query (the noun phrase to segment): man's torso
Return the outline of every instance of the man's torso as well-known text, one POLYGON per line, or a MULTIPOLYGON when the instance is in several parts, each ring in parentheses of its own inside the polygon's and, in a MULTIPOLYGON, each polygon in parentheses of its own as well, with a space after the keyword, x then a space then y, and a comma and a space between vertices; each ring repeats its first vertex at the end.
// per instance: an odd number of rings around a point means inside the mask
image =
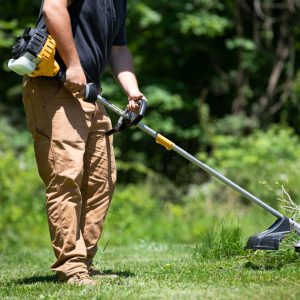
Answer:
MULTIPOLYGON (((126 15, 126 8, 127 0, 73 0, 68 9, 69 11, 72 27, 73 35, 81 63, 87 76, 88 81, 98 83, 101 75, 109 61, 111 50, 113 44, 120 45, 126 45, 126 40, 124 26, 126 15)), ((44 21, 40 16, 37 23, 37 28, 46 28, 44 21)), ((64 65, 58 54, 56 58, 63 69, 64 65)))

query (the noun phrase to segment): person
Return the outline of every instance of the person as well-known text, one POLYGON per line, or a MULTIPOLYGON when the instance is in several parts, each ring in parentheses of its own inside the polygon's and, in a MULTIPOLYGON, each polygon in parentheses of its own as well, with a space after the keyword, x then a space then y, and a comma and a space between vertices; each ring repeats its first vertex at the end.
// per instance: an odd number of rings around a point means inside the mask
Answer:
POLYGON ((27 127, 33 136, 36 161, 39 173, 46 186, 46 206, 50 235, 56 259, 51 269, 57 273, 59 281, 80 285, 94 285, 95 281, 90 277, 93 259, 97 250, 97 243, 102 233, 103 225, 112 197, 116 179, 115 161, 111 137, 104 134, 113 126, 102 104, 85 102, 82 97, 84 88, 87 83, 93 83, 99 86, 101 74, 109 63, 114 76, 128 96, 128 110, 136 111, 139 107, 138 102, 142 97, 133 68, 132 58, 127 46, 125 25, 127 4, 127 0, 43 0, 36 28, 46 28, 56 42, 56 59, 66 75, 65 83, 49 77, 25 78, 23 84, 23 100, 27 121, 27 127))

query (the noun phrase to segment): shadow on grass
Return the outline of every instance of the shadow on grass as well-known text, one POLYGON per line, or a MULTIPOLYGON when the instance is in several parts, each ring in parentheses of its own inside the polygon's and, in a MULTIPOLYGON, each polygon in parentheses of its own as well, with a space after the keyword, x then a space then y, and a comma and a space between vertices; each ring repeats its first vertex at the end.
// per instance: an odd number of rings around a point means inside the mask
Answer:
MULTIPOLYGON (((27 277, 20 279, 17 280, 16 283, 21 285, 25 285, 39 283, 56 283, 58 282, 57 277, 56 275, 50 275, 40 276, 36 275, 36 276, 27 277)), ((126 278, 130 277, 135 276, 135 274, 129 271, 122 271, 116 272, 112 270, 105 270, 100 273, 95 275, 99 275, 100 279, 102 275, 105 279, 106 276, 112 276, 116 275, 116 278, 126 278)))
POLYGON ((56 275, 48 275, 44 276, 33 276, 20 279, 16 280, 17 284, 27 284, 44 283, 57 282, 57 278, 56 275))

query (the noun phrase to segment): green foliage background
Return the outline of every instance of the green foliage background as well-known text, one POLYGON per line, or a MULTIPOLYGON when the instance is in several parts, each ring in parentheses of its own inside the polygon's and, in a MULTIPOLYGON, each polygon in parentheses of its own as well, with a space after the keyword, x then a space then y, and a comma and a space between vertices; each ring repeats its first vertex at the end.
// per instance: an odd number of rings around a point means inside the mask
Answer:
MULTIPOLYGON (((300 31, 298 7, 289 8, 281 1, 261 1, 264 5, 264 16, 258 16, 252 1, 227 0, 223 1, 195 0, 191 1, 143 0, 130 0, 128 10, 128 38, 141 88, 149 100, 149 107, 145 123, 173 140, 180 146, 276 207, 280 198, 283 184, 294 200, 300 194, 299 115, 300 83, 299 62, 299 39, 300 31)), ((194 242, 208 230, 211 220, 225 217, 242 219, 245 235, 272 220, 228 188, 212 179, 204 173, 173 153, 160 148, 151 138, 136 129, 132 129, 114 137, 119 173, 119 183, 114 201, 108 217, 108 227, 104 239, 113 243, 125 243, 133 239, 154 240, 166 240, 178 242, 194 242), (259 214, 264 216, 261 221, 256 221, 259 214)), ((0 4, 0 119, 0 248, 12 243, 17 245, 24 243, 32 246, 49 243, 44 206, 43 186, 37 175, 31 138, 26 131, 25 118, 21 100, 21 79, 6 67, 16 35, 21 33, 26 26, 34 26, 41 0, 23 0, 12 3, 7 1, 0 4)), ((126 98, 107 71, 103 78, 104 96, 122 107, 126 105, 126 98)))

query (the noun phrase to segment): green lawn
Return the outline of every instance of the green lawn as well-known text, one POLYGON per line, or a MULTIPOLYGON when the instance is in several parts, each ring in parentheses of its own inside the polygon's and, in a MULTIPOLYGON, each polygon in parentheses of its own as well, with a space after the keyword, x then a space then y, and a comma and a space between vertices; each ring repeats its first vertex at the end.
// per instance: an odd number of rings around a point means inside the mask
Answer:
POLYGON ((96 260, 96 265, 105 272, 118 274, 119 278, 98 278, 99 286, 95 287, 77 287, 56 283, 54 275, 48 269, 53 259, 52 252, 48 249, 42 249, 38 251, 20 249, 1 254, 0 289, 0 299, 190 299, 285 299, 300 299, 300 264, 298 260, 298 254, 290 253, 247 253, 243 256, 212 260, 198 258, 195 254, 195 246, 187 245, 141 244, 124 247, 108 246, 102 254, 100 250, 96 260))

